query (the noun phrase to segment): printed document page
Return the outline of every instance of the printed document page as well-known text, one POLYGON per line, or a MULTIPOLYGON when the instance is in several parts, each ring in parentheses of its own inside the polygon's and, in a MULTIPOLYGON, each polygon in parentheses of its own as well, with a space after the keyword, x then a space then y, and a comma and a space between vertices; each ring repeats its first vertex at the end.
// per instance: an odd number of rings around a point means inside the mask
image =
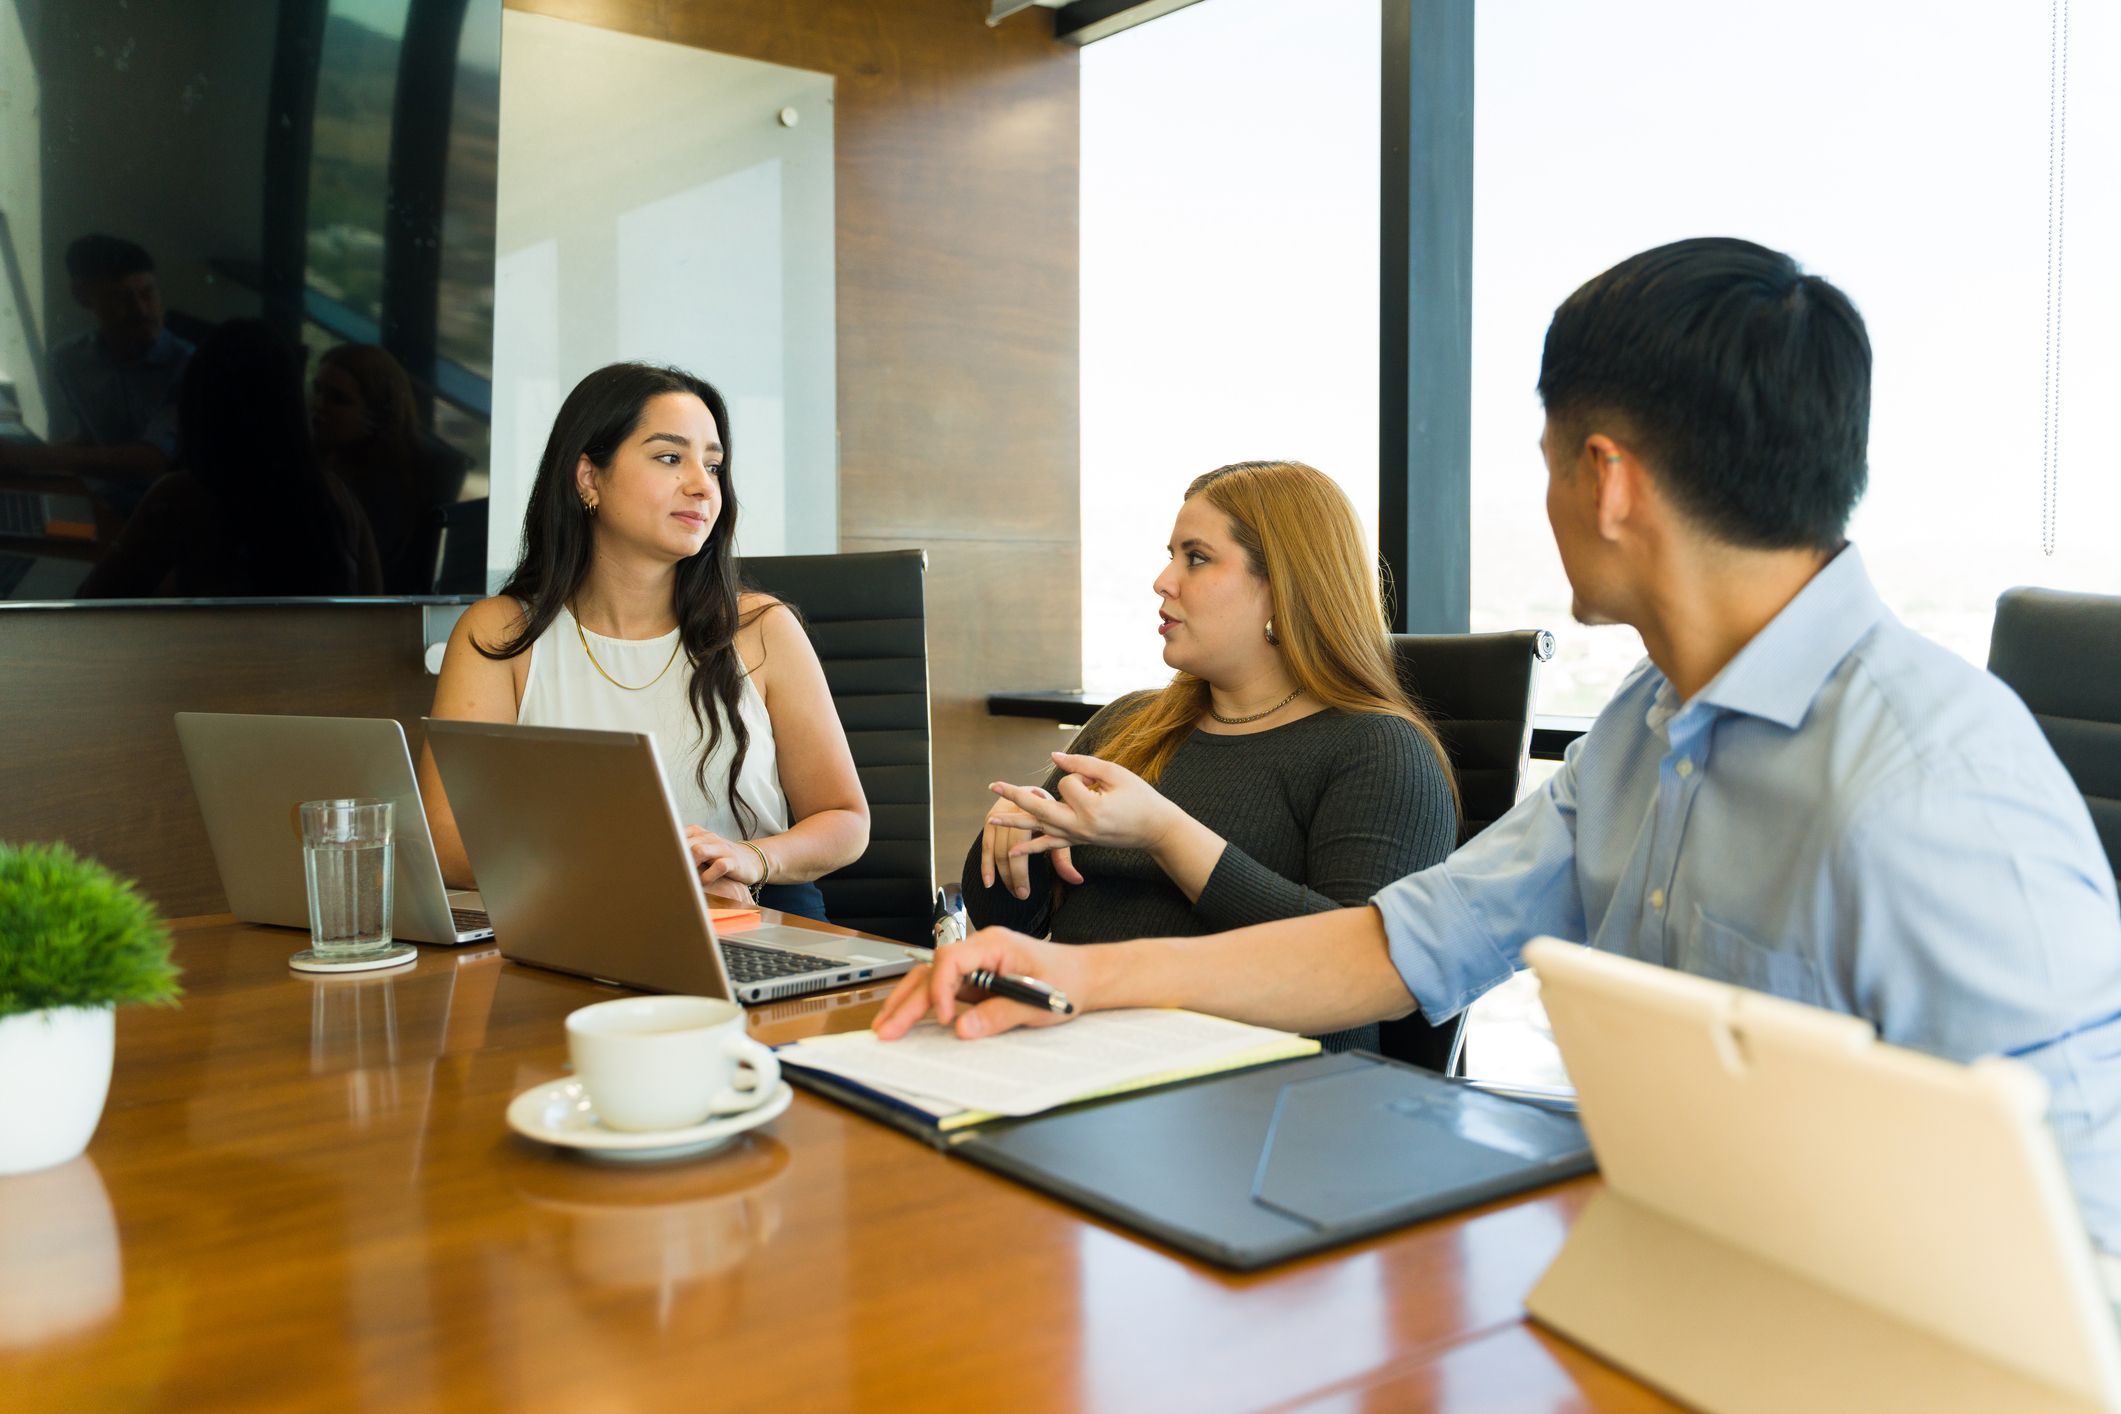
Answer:
POLYGON ((1315 1052, 1317 1044, 1292 1034, 1180 1010, 1140 1009, 1096 1013, 1057 1027, 1020 1030, 968 1042, 929 1020, 897 1041, 885 1043, 866 1031, 809 1038, 778 1051, 783 1063, 824 1071, 905 1098, 920 1108, 942 1116, 960 1109, 1012 1116, 1028 1115, 1098 1094, 1315 1052))

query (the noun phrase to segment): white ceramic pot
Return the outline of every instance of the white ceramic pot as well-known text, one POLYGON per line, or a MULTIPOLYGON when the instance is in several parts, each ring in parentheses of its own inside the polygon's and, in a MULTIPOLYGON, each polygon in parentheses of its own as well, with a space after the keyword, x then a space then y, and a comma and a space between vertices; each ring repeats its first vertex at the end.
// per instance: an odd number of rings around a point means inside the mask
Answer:
POLYGON ((83 1153, 100 1119, 108 1091, 114 1051, 114 1010, 108 1006, 55 1008, 0 1018, 0 1174, 22 1173, 64 1163, 83 1153))

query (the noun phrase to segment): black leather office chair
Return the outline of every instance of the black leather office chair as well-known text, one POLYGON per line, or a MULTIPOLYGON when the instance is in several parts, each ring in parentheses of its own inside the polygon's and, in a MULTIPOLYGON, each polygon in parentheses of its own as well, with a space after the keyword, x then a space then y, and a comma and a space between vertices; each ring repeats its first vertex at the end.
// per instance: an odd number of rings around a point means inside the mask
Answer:
POLYGON ((929 706, 924 596, 925 555, 915 550, 876 553, 745 558, 740 567, 745 582, 796 607, 804 617, 838 710, 871 812, 870 846, 859 860, 819 881, 828 914, 834 923, 910 943, 929 944, 934 879, 929 706))
POLYGON ((2121 880, 2121 597, 2016 587, 1999 596, 1987 667, 2021 696, 2085 798, 2112 869, 2121 880))
MULTIPOLYGON (((1392 636, 1401 684, 1430 717, 1457 777, 1461 798, 1461 845, 1506 813, 1517 800, 1530 745, 1536 666, 1553 655, 1553 636, 1543 629, 1499 633, 1392 636)), ((1418 1013, 1381 1025, 1379 1046, 1383 1054, 1443 1072, 1451 1068, 1464 1017, 1431 1027, 1418 1013)))

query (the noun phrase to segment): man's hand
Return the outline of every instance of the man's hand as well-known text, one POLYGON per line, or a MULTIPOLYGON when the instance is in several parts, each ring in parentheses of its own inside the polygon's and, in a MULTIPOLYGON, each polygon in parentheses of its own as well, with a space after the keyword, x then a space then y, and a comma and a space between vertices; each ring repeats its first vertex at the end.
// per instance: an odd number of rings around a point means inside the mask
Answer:
POLYGON ((1091 992, 1091 948, 1041 942, 1003 928, 985 928, 966 939, 937 949, 933 961, 905 975, 874 1020, 873 1029, 882 1040, 897 1040, 932 1011, 939 1023, 952 1027, 962 1040, 992 1035, 1022 1026, 1050 1026, 1070 1019, 1041 1008, 987 995, 964 980, 968 973, 980 969, 1034 978, 1067 995, 1079 1015, 1099 1005, 1091 992))

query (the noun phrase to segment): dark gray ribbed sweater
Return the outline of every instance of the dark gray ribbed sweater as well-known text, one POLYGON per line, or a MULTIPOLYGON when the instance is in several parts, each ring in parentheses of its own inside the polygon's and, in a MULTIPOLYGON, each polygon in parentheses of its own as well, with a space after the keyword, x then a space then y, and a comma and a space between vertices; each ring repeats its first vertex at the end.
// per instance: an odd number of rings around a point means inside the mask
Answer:
MULTIPOLYGON (((1265 732, 1236 737, 1195 731, 1173 756, 1157 789, 1229 843, 1198 900, 1191 903, 1144 851, 1081 846, 1072 856, 1086 883, 1066 889, 1055 907, 1051 867, 1044 855, 1032 857, 1030 898, 1019 901, 1002 889, 981 886, 977 837, 963 869, 962 886, 970 918, 978 926, 999 925, 1069 943, 1095 943, 1142 937, 1198 935, 1365 902, 1387 883, 1441 861, 1456 843, 1456 807, 1444 765, 1413 725, 1394 717, 1327 710, 1265 732)), ((1152 695, 1138 692, 1111 704, 1081 731, 1070 751, 1093 755, 1117 724, 1152 695)), ((1334 1041, 1373 1045, 1373 1039, 1351 1034, 1334 1041)))

